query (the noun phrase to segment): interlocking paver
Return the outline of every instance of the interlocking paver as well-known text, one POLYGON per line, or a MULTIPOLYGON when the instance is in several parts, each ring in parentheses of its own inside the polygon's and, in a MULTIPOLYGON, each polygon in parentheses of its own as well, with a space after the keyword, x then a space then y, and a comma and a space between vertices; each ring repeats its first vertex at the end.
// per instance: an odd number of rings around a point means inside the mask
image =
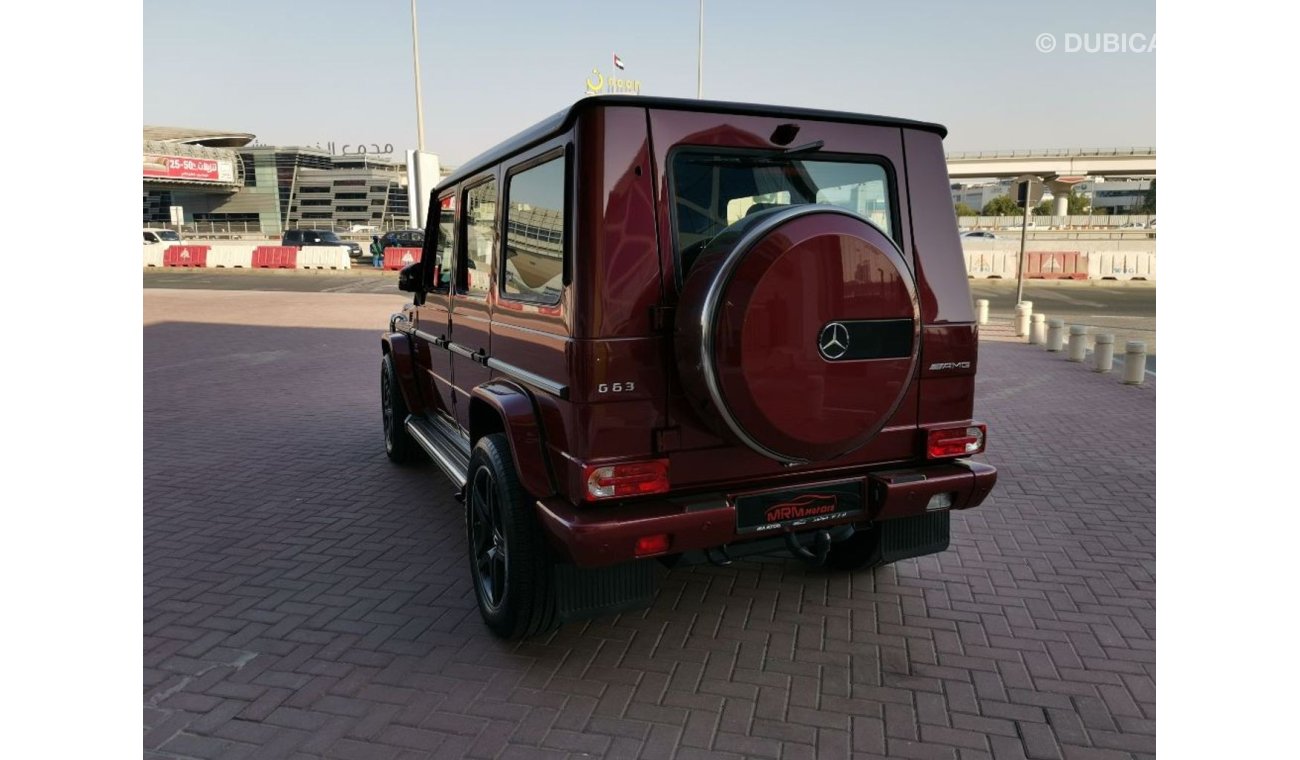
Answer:
POLYGON ((989 461, 1000 468, 1000 484, 984 507, 954 516, 950 551, 858 575, 825 574, 784 558, 671 571, 651 610, 568 626, 546 637, 516 644, 494 641, 480 624, 464 569, 463 518, 446 482, 433 467, 397 468, 382 452, 376 388, 378 333, 401 298, 376 295, 147 290, 145 294, 145 413, 144 744, 147 758, 529 758, 581 756, 689 758, 766 757, 1139 758, 1155 752, 1154 378, 1136 389, 1037 349, 1008 342, 1004 325, 991 326, 981 347, 976 414, 990 423, 989 461))

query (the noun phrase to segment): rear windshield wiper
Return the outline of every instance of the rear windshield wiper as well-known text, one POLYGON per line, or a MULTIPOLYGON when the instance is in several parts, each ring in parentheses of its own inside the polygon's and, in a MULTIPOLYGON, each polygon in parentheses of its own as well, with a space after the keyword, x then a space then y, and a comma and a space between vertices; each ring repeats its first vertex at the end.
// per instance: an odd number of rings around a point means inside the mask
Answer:
POLYGON ((691 163, 704 166, 733 166, 756 167, 788 166, 791 159, 803 154, 818 151, 824 146, 824 141, 818 140, 802 145, 766 154, 732 155, 715 155, 704 157, 689 157, 691 163))
POLYGON ((802 145, 783 150, 782 155, 788 156, 790 155, 816 151, 824 147, 824 141, 819 139, 815 141, 802 145))

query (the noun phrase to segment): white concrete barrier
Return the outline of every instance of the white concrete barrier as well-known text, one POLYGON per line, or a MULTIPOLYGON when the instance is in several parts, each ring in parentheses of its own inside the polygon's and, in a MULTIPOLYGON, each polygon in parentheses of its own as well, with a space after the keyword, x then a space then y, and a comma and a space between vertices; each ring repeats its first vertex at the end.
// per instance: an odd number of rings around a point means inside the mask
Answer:
POLYGON ((1012 279, 1016 277, 1017 252, 986 250, 971 250, 964 252, 968 276, 976 279, 995 278, 1012 279))
POLYGON ((1064 335, 1065 327, 1064 319, 1050 319, 1048 323, 1046 350, 1050 352, 1058 352, 1063 350, 1065 341, 1064 335))
POLYGON ((1088 339, 1089 327, 1082 325, 1071 325, 1069 329, 1069 338, 1067 356, 1067 360, 1073 362, 1083 362, 1086 356, 1088 339))
POLYGON ((1015 310, 1014 329, 1016 337, 1025 337, 1029 335, 1031 322, 1032 310, 1032 303, 1021 302, 1016 305, 1015 310))
POLYGON ((1113 364, 1114 334, 1102 333, 1095 336, 1094 353, 1094 362, 1093 371, 1101 373, 1107 373, 1111 371, 1113 364))
POLYGON ((143 245, 143 267, 163 267, 163 254, 167 246, 160 244, 152 244, 148 245, 143 245))
POLYGON ((1145 379, 1146 349, 1146 342, 1136 341, 1130 341, 1126 343, 1125 365, 1122 382, 1126 384, 1141 385, 1145 379))
POLYGON ((257 246, 253 244, 212 242, 207 255, 206 267, 211 268, 251 268, 253 251, 257 246))
POLYGON ((346 246, 304 246, 299 249, 297 256, 297 269, 351 269, 351 261, 346 246))
POLYGON ((1047 330, 1046 325, 1046 315, 1039 313, 1031 314, 1031 322, 1029 336, 1029 344, 1034 345, 1044 345, 1046 341, 1047 330))
POLYGON ((1089 279, 1141 280, 1154 280, 1156 273, 1155 253, 1139 251, 1105 251, 1092 254, 1089 258, 1089 279))
POLYGON ((988 323, 989 313, 989 299, 977 299, 975 303, 976 307, 977 321, 979 325, 985 325, 988 323))

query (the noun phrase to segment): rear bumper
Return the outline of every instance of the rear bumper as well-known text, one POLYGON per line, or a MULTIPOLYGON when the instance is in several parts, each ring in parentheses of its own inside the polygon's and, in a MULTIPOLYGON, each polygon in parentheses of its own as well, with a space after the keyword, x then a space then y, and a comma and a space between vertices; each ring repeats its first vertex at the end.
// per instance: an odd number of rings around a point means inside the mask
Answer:
MULTIPOLYGON (((735 508, 728 493, 690 497, 672 497, 601 506, 577 507, 556 496, 537 502, 538 514, 548 534, 573 563, 581 567, 607 566, 638 559, 635 550, 638 537, 667 533, 670 537, 669 554, 709 549, 755 538, 754 534, 737 534, 735 508)), ((951 499, 951 509, 966 509, 980 505, 996 483, 996 469, 980 462, 958 460, 936 464, 872 472, 861 476, 865 494, 866 513, 815 525, 819 529, 839 524, 895 519, 925 514, 932 497, 946 493, 951 499)), ((798 533, 802 527, 793 525, 785 530, 798 533)), ((815 483, 791 483, 791 489, 815 483)), ((842 483, 843 476, 833 479, 842 483)))

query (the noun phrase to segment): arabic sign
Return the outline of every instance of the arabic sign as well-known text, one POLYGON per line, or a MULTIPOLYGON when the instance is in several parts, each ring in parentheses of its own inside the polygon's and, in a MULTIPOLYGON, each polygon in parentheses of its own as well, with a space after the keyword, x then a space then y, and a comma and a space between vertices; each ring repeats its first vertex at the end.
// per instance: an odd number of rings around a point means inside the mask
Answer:
POLYGON ((385 143, 382 147, 378 144, 343 144, 340 151, 336 152, 334 142, 328 142, 323 148, 318 142, 315 147, 327 150, 332 155, 356 155, 379 154, 390 154, 394 152, 394 145, 385 143))
POLYGON ((234 167, 230 160, 151 154, 143 154, 143 177, 175 179, 228 183, 234 183, 234 167))
POLYGON ((604 94, 632 94, 639 95, 642 84, 640 80, 624 79, 613 76, 605 77, 599 69, 593 68, 592 75, 586 79, 586 89, 585 94, 589 95, 604 94))

